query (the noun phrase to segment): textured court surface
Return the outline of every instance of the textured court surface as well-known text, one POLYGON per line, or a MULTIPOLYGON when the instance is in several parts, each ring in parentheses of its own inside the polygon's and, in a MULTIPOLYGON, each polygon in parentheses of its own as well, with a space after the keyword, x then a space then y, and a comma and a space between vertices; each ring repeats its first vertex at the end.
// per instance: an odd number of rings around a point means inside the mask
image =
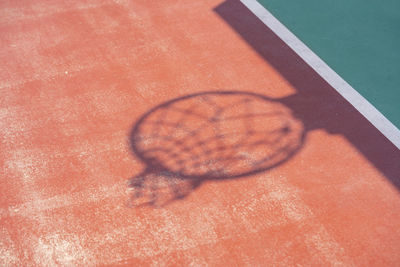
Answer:
POLYGON ((0 266, 80 266, 103 265, 162 266, 272 266, 397 266, 400 261, 400 152, 238 1, 209 0, 205 1, 180 0, 176 1, 123 0, 39 1, 2 1, 0 5, 0 187, 0 266))
POLYGON ((400 7, 400 1, 394 0, 387 0, 383 2, 371 0, 357 0, 347 1, 343 0, 329 1, 310 0, 304 1, 258 0, 269 10, 327 63, 331 67, 369 101, 395 125, 400 129, 400 93, 399 89, 400 79, 400 68, 398 63, 400 59, 400 17, 398 11, 400 7))

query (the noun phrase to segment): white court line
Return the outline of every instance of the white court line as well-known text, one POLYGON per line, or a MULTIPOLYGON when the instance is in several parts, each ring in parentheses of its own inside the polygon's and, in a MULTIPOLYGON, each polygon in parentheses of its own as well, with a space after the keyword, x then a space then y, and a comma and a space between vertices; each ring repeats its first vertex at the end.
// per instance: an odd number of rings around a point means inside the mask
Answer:
POLYGON ((321 59, 290 31, 256 0, 240 0, 245 6, 267 26, 293 50, 317 73, 343 97, 352 105, 389 140, 400 150, 400 130, 394 125, 369 102, 344 80, 321 59))

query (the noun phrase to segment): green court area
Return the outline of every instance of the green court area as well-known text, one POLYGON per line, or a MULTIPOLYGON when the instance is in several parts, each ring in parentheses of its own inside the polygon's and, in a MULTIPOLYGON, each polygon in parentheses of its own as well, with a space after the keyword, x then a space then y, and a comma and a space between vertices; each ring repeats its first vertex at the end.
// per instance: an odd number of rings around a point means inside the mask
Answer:
POLYGON ((354 0, 350 1, 340 0, 310 0, 306 1, 282 0, 257 0, 268 10, 347 82, 372 104, 399 129, 400 127, 400 69, 399 65, 400 57, 400 0, 375 1, 371 0, 354 0))

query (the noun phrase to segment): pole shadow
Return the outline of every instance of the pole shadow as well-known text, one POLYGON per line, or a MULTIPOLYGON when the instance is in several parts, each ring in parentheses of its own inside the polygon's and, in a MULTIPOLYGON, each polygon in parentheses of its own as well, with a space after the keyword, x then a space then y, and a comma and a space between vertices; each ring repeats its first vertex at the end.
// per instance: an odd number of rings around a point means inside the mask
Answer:
POLYGON ((304 124, 306 132, 316 129, 322 129, 332 134, 339 134, 344 137, 377 169, 399 190, 400 186, 400 151, 388 140, 349 103, 345 100, 287 45, 240 2, 236 0, 228 0, 214 8, 214 12, 224 21, 251 47, 269 64, 275 68, 298 92, 280 101, 292 110, 294 115, 300 119, 304 124))

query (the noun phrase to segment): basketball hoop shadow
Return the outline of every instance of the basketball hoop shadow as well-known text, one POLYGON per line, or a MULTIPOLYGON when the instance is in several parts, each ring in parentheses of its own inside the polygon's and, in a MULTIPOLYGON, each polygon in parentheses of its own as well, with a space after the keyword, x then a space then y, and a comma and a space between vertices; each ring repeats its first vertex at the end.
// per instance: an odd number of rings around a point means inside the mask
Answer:
POLYGON ((131 203, 133 206, 146 205, 162 206, 172 201, 185 197, 205 181, 239 178, 249 176, 276 167, 291 158, 301 147, 304 141, 305 132, 302 122, 293 116, 291 110, 279 101, 254 93, 234 91, 218 91, 193 94, 177 98, 161 104, 153 108, 143 115, 135 124, 130 134, 130 145, 133 152, 145 165, 144 171, 130 179, 129 186, 132 191, 131 203))

